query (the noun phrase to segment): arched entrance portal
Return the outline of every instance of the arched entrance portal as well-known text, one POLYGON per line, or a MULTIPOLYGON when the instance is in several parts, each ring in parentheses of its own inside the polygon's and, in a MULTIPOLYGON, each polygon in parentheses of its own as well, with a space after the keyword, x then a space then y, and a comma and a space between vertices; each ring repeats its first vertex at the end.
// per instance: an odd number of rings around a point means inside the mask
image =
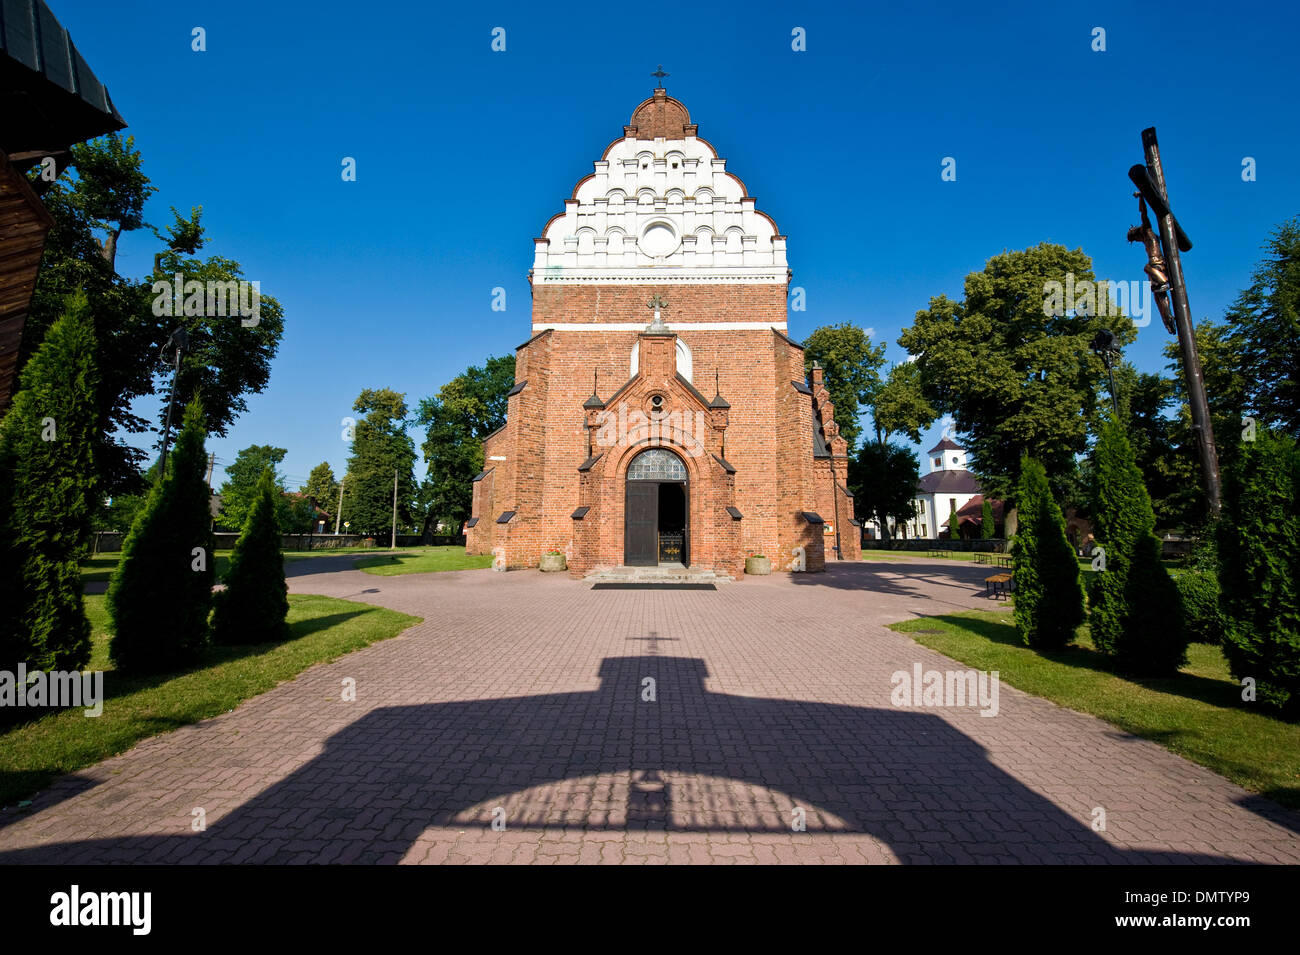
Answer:
POLYGON ((631 462, 627 471, 625 507, 625 566, 655 566, 661 564, 689 564, 688 513, 688 475, 684 463, 675 453, 663 448, 652 448, 638 454, 631 462))

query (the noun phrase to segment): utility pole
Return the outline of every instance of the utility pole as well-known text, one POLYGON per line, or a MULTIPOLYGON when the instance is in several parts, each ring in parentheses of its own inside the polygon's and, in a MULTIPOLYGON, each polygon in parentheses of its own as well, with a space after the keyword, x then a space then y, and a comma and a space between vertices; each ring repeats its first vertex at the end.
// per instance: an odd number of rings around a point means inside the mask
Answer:
POLYGON ((339 535, 343 498, 343 490, 346 479, 346 472, 340 482, 340 486, 338 506, 336 510, 336 527, 334 533, 336 537, 339 535))
POLYGON ((392 513, 392 534, 390 548, 392 550, 396 550, 396 528, 397 506, 398 478, 398 469, 395 469, 394 476, 393 506, 392 513))
MULTIPOLYGON (((1172 213, 1162 167, 1155 127, 1141 131, 1146 165, 1135 165, 1129 169, 1129 177, 1138 188, 1140 195, 1158 216, 1161 244, 1168 270, 1168 286, 1187 388, 1193 431, 1197 441, 1204 487, 1211 518, 1216 517, 1221 509, 1221 486, 1217 454, 1202 372, 1194 335, 1194 329, 1180 257, 1180 251, 1190 251, 1193 245, 1172 213)), ((1152 288, 1158 296, 1164 293, 1156 288, 1152 288)))
POLYGON ((206 477, 206 481, 209 491, 211 491, 212 485, 212 478, 215 460, 215 452, 210 452, 208 456, 208 463, 206 477))

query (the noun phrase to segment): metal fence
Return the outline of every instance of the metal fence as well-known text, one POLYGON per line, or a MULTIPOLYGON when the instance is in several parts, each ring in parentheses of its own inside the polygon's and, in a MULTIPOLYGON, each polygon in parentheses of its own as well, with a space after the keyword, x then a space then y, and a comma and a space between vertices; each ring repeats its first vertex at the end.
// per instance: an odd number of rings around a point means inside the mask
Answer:
MULTIPOLYGON (((355 534, 283 534, 281 542, 282 549, 286 551, 326 551, 343 548, 362 547, 386 548, 390 546, 390 536, 371 537, 355 534)), ((397 547, 436 546, 465 546, 464 536, 436 536, 426 539, 421 535, 399 535, 397 539, 397 547)), ((99 531, 94 534, 93 553, 110 553, 120 551, 125 534, 113 531, 99 531)), ((239 536, 237 532, 215 532, 217 550, 231 550, 239 536)))

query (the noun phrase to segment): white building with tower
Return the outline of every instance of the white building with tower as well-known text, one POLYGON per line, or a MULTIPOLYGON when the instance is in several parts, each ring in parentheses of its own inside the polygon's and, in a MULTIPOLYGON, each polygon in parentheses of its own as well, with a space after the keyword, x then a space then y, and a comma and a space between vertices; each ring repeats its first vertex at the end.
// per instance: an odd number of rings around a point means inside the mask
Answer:
MULTIPOLYGON (((913 501, 914 516, 903 525, 894 527, 891 536, 912 539, 939 539, 941 535, 946 536, 950 515, 966 508, 971 504, 982 505, 981 489, 975 476, 968 468, 968 452, 945 435, 940 442, 926 453, 927 471, 918 482, 916 495, 913 501)), ((960 518, 965 522, 978 521, 978 514, 972 515, 969 511, 960 518)), ((877 522, 870 522, 869 526, 878 540, 881 536, 877 522)))
POLYGON ((915 500, 915 516, 906 526, 908 538, 938 539, 947 528, 950 516, 960 511, 982 492, 977 480, 968 468, 968 455, 966 450, 946 436, 927 453, 928 472, 920 479, 915 500))

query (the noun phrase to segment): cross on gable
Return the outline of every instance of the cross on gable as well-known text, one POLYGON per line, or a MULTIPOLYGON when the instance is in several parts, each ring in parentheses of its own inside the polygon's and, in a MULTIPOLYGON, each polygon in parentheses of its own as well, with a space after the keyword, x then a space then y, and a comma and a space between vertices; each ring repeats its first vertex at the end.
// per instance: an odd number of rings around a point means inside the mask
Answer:
POLYGON ((659 80, 659 88, 662 88, 662 79, 670 74, 663 71, 662 64, 659 64, 656 71, 650 74, 658 80, 659 80))

